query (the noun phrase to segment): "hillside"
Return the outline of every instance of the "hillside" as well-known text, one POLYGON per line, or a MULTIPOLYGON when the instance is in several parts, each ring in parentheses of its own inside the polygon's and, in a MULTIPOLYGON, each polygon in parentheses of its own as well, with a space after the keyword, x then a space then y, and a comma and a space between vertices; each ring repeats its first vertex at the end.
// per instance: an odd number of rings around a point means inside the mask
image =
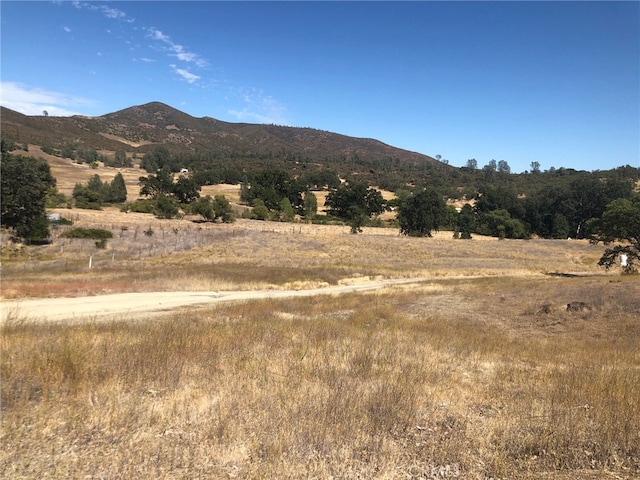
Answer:
POLYGON ((441 165, 438 161, 428 156, 394 147, 373 139, 348 137, 344 135, 307 128, 225 122, 208 117, 196 118, 160 102, 152 102, 96 117, 75 116, 71 117, 27 116, 3 107, 1 121, 3 135, 18 143, 45 145, 60 148, 68 144, 112 151, 120 149, 130 152, 145 153, 162 144, 175 154, 207 152, 233 157, 242 156, 249 158, 275 158, 316 162, 365 159, 369 161, 393 161, 415 166, 422 165, 441 165))

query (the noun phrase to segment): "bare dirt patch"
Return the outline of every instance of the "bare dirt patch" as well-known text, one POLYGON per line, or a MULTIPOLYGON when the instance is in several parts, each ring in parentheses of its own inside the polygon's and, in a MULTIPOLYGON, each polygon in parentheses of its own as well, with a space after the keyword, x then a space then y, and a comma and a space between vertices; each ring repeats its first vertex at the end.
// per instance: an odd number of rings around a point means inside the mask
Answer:
MULTIPOLYGON (((133 142, 121 137, 111 134, 101 132, 100 135, 106 138, 117 141, 136 148, 145 145, 151 144, 152 142, 147 141, 137 142, 133 142)), ((169 125, 165 128, 169 129, 169 125)))

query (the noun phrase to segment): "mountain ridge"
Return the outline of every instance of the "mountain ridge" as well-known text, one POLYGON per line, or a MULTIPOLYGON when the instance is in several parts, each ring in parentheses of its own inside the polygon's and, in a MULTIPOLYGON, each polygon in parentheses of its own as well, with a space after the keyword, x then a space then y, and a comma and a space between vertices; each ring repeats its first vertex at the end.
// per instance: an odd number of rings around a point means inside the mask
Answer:
POLYGON ((392 158, 408 162, 434 164, 441 164, 430 156, 392 146, 372 138, 361 138, 305 127, 292 127, 275 125, 227 122, 210 117, 194 117, 161 102, 150 102, 95 117, 77 115, 69 117, 41 116, 30 116, 2 107, 0 118, 3 132, 19 143, 47 144, 59 148, 69 143, 82 146, 108 150, 122 149, 144 153, 159 145, 165 145, 172 153, 185 152, 219 151, 232 154, 260 155, 268 151, 272 154, 307 157, 311 160, 320 160, 324 157, 343 157, 392 158))

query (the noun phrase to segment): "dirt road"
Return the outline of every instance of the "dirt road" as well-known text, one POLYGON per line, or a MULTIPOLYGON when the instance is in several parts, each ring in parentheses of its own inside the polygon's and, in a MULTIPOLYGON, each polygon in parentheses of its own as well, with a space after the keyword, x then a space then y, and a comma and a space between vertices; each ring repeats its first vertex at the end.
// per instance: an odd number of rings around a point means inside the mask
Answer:
POLYGON ((168 313, 179 308, 232 301, 245 301, 259 299, 276 299, 336 294, 373 290, 395 285, 424 281, 424 278, 410 278, 373 281, 350 285, 333 286, 303 290, 266 290, 248 291, 146 292, 113 294, 85 297, 63 298, 49 298, 3 301, 0 310, 0 323, 14 320, 47 321, 76 321, 100 319, 140 319, 163 313, 168 313))

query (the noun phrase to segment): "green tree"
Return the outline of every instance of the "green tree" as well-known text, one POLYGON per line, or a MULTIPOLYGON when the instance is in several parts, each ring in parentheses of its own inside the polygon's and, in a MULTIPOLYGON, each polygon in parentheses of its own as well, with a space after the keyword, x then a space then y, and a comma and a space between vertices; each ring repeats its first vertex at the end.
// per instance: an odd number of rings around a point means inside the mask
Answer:
POLYGON ((522 239, 527 237, 526 229, 524 225, 520 220, 512 218, 508 211, 503 209, 499 209, 484 213, 479 215, 477 225, 477 233, 482 235, 493 236, 500 238, 511 238, 522 239))
POLYGON ((631 198, 633 191, 633 183, 627 178, 619 178, 615 176, 608 176, 596 173, 590 174, 585 172, 572 181, 570 187, 572 192, 571 201, 574 211, 574 215, 570 222, 575 230, 574 236, 577 238, 585 238, 586 234, 584 226, 593 218, 601 218, 608 204, 614 200, 620 198, 631 198))
POLYGON ((511 169, 507 161, 503 160, 500 160, 497 165, 497 171, 502 173, 509 174, 511 173, 511 169))
POLYGON ((171 192, 176 199, 182 204, 188 204, 200 197, 200 187, 192 178, 181 176, 177 180, 171 187, 171 192))
POLYGON ((457 228, 461 239, 471 239, 473 235, 471 235, 475 228, 475 213, 473 209, 470 204, 465 204, 462 208, 458 216, 457 228))
POLYGON ((319 189, 324 188, 335 189, 341 184, 340 180, 336 172, 329 170, 320 170, 303 174, 300 180, 304 185, 311 189, 319 189))
POLYGON ((314 217, 317 213, 317 198, 315 194, 311 191, 307 191, 304 195, 303 204, 303 215, 308 218, 314 217))
POLYGON ((379 191, 373 188, 369 188, 367 184, 363 182, 355 182, 353 183, 345 183, 341 185, 335 190, 329 193, 325 201, 325 206, 329 207, 329 214, 348 221, 363 215, 368 218, 372 216, 384 212, 386 206, 386 202, 379 191))
POLYGON ((455 206, 451 205, 446 205, 446 209, 445 216, 441 225, 443 227, 446 229, 453 229, 457 228, 458 215, 459 215, 457 210, 455 206))
POLYGON ((478 166, 478 163, 476 159, 474 158, 470 159, 468 159, 466 164, 466 168, 473 171, 477 170, 478 166))
POLYGON ((445 220, 447 212, 446 204, 443 198, 434 190, 424 190, 413 194, 400 204, 397 218, 400 225, 400 232, 405 235, 421 237, 431 237, 434 230, 437 231, 445 220))
POLYGON ((554 218, 552 230, 552 234, 554 238, 568 238, 570 231, 570 227, 568 222, 565 216, 559 213, 554 216, 554 218))
POLYGON ((72 195, 74 199, 77 208, 100 210, 105 202, 109 201, 110 193, 110 187, 108 183, 103 183, 98 174, 96 174, 90 177, 86 185, 79 183, 75 185, 72 195))
POLYGON ((157 172, 157 174, 139 178, 140 191, 140 195, 154 197, 162 195, 168 195, 172 193, 173 189, 173 177, 169 169, 163 168, 157 172))
POLYGON ((252 218, 259 220, 269 220, 269 211, 265 204, 263 200, 259 198, 253 200, 252 207, 253 205, 252 214, 252 218))
POLYGON ((230 203, 227 198, 223 195, 216 195, 213 202, 213 206, 215 213, 215 218, 219 218, 223 223, 231 223, 235 221, 235 215, 230 203))
POLYGON ((103 192, 94 190, 85 185, 79 183, 74 186, 72 194, 75 204, 77 208, 85 209, 100 210, 102 207, 104 200, 103 192))
POLYGON ((219 219, 224 223, 231 223, 235 221, 235 215, 227 198, 223 195, 216 195, 213 200, 209 195, 199 198, 191 204, 191 213, 200 215, 207 221, 215 221, 219 219))
POLYGON ((279 213, 280 211, 279 220, 287 222, 292 222, 295 218, 295 212, 288 198, 285 197, 280 201, 279 206, 279 213))
POLYGON ((288 198, 292 207, 297 210, 302 208, 302 192, 304 189, 300 183, 291 177, 289 173, 282 170, 274 169, 259 171, 248 184, 244 184, 241 190, 241 200, 251 205, 255 199, 261 199, 268 210, 279 210, 281 202, 283 198, 288 198))
POLYGON ((109 186, 109 195, 107 201, 111 203, 121 203, 126 201, 127 197, 127 191, 125 181, 122 173, 118 172, 114 178, 111 182, 109 186))
POLYGON ((103 183, 98 174, 93 174, 89 179, 86 186, 90 190, 99 194, 103 197, 106 197, 108 186, 107 184, 103 183))
POLYGON ((132 163, 130 159, 128 159, 126 153, 123 149, 120 149, 115 151, 114 167, 131 167, 132 163))
POLYGON ((362 228, 367 222, 369 218, 363 211, 358 208, 353 208, 353 210, 348 221, 348 225, 350 226, 350 233, 355 234, 362 232, 362 228))
POLYGON ((166 167, 170 170, 171 162, 171 156, 169 150, 163 146, 156 146, 153 151, 146 153, 141 160, 140 167, 144 169, 148 173, 153 173, 166 167))
POLYGON ((61 153, 62 158, 67 158, 74 159, 76 158, 75 149, 74 145, 70 143, 68 143, 62 148, 61 153))
POLYGON ((1 155, 0 172, 0 222, 3 227, 13 228, 17 236, 27 240, 41 240, 49 237, 48 221, 46 215, 45 205, 47 193, 55 187, 56 183, 50 172, 50 168, 46 160, 6 153, 1 155))
POLYGON ((84 149, 78 149, 77 159, 78 163, 92 163, 97 161, 99 157, 98 153, 96 149, 92 147, 88 147, 84 149))
POLYGON ((575 203, 572 199, 572 194, 570 189, 567 185, 545 184, 538 191, 528 195, 524 200, 525 215, 521 218, 529 225, 531 232, 544 238, 566 238, 574 233, 576 229, 572 227, 570 222, 575 216, 575 203))
POLYGON ((636 263, 640 262, 640 193, 636 193, 631 199, 617 199, 608 204, 601 218, 592 220, 586 225, 591 243, 597 243, 601 242, 608 246, 597 264, 609 268, 616 263, 616 259, 622 255, 626 255, 626 261, 625 273, 636 272, 636 263), (619 244, 611 246, 614 242, 619 242, 619 244))
POLYGON ((207 196, 199 198, 191 204, 191 213, 202 216, 206 221, 214 221, 216 216, 211 196, 207 195, 207 196))
POLYGON ((497 161, 492 159, 489 163, 482 168, 483 181, 490 182, 493 180, 495 172, 497 171, 497 161))
POLYGON ((514 188, 510 187, 496 186, 487 186, 481 190, 475 206, 476 210, 480 213, 484 213, 496 210, 507 210, 513 218, 522 218, 525 216, 525 207, 524 203, 518 196, 514 188))
POLYGON ((170 196, 175 200, 182 204, 188 204, 199 198, 201 187, 192 177, 181 177, 174 183, 173 175, 167 166, 157 171, 157 174, 139 178, 140 192, 141 195, 156 198, 163 196, 170 196))
POLYGON ((175 198, 165 195, 159 195, 154 199, 155 207, 155 213, 158 218, 163 219, 170 219, 175 217, 179 213, 179 209, 175 198))
POLYGON ((103 182, 97 174, 93 175, 88 181, 86 185, 79 183, 75 185, 72 196, 73 196, 77 208, 94 209, 98 210, 102 208, 103 203, 121 203, 126 201, 127 193, 125 181, 121 173, 118 173, 110 183, 103 182))

